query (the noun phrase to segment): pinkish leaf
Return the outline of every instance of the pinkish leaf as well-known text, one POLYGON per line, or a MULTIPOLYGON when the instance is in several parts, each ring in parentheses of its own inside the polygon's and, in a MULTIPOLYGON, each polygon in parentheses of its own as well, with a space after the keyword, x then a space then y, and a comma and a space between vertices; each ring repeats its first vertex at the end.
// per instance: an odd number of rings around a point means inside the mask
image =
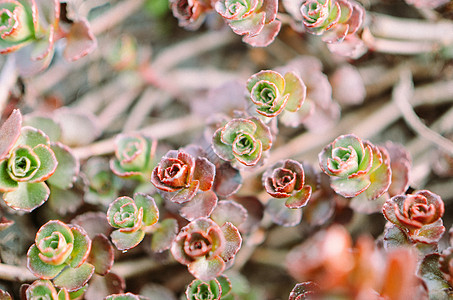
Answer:
POLYGON ((410 238, 415 242, 434 244, 434 243, 438 243, 444 233, 446 229, 443 225, 442 219, 440 219, 435 222, 431 224, 423 226, 421 229, 414 234, 410 234, 410 238))
POLYGON ((97 46, 97 42, 95 37, 91 30, 88 22, 84 18, 72 23, 68 35, 66 36, 67 42, 66 47, 64 51, 64 57, 69 61, 74 61, 86 55, 94 50, 97 46))
POLYGON ((247 220, 247 210, 240 204, 234 201, 230 200, 223 200, 218 202, 218 203, 211 215, 211 219, 215 221, 219 226, 223 226, 227 222, 231 222, 234 226, 238 227, 247 220))
POLYGON ((88 262, 92 264, 95 268, 95 273, 102 275, 106 275, 110 270, 113 265, 114 259, 114 250, 110 242, 106 236, 102 234, 93 237, 91 250, 88 258, 88 262))
POLYGON ((189 271, 192 275, 201 280, 206 281, 212 280, 221 274, 225 268, 225 263, 223 259, 218 256, 211 259, 205 259, 204 257, 200 258, 193 262, 188 265, 189 271))
POLYGON ((286 207, 293 209, 296 209, 304 207, 308 202, 310 198, 312 193, 312 189, 311 186, 306 185, 306 186, 296 193, 288 198, 287 198, 285 203, 286 207))
POLYGON ((254 47, 265 47, 271 44, 279 33, 281 26, 281 22, 277 20, 275 20, 269 24, 265 24, 259 33, 255 35, 248 34, 243 37, 243 41, 248 44, 254 47))
POLYGON ((171 244, 176 236, 178 229, 178 225, 176 219, 166 219, 161 221, 155 225, 157 227, 153 233, 151 243, 151 249, 156 252, 162 252, 170 248, 171 244))
POLYGON ((1 160, 7 157, 9 152, 16 142, 21 132, 22 120, 22 116, 19 110, 15 109, 8 118, 2 125, 0 128, 0 160, 1 160))
POLYGON ((193 178, 194 180, 198 180, 200 182, 199 189, 203 191, 207 191, 208 190, 212 187, 215 175, 215 168, 214 164, 213 164, 205 158, 203 157, 197 157, 196 161, 195 162, 193 178))
POLYGON ((299 224, 302 218, 302 209, 291 209, 285 206, 285 199, 279 199, 273 198, 268 201, 266 208, 266 212, 270 214, 273 222, 277 224, 282 226, 289 227, 299 224))
POLYGON ((109 236, 113 228, 108 224, 106 214, 101 212, 86 212, 88 213, 81 214, 71 221, 71 224, 75 224, 83 227, 86 231, 89 237, 92 239, 98 234, 102 234, 106 236, 109 236))
POLYGON ((213 191, 207 191, 205 192, 200 192, 195 195, 190 201, 184 203, 184 206, 180 210, 180 214, 185 218, 190 221, 202 217, 208 217, 214 209, 217 203, 218 199, 216 195, 213 191))
POLYGON ((266 14, 263 12, 259 13, 256 13, 244 19, 238 20, 232 20, 228 22, 228 23, 234 32, 239 35, 247 35, 254 36, 260 33, 263 29, 265 22, 266 14))
POLYGON ((227 222, 221 227, 226 243, 225 241, 225 246, 222 253, 221 252, 220 257, 226 262, 227 262, 234 258, 234 257, 239 250, 241 246, 242 242, 242 238, 238 230, 232 223, 228 222, 227 222))
POLYGON ((242 185, 242 177, 240 171, 235 168, 233 168, 229 162, 221 162, 216 168, 216 175, 214 181, 213 189, 219 197, 225 198, 235 193, 242 185))
POLYGON ((94 274, 91 279, 88 287, 84 297, 87 300, 94 300, 103 299, 107 296, 113 294, 119 294, 124 292, 125 288, 125 280, 121 277, 111 272, 103 276, 101 276, 94 274))
POLYGON ((187 202, 191 200, 196 194, 198 190, 199 184, 199 180, 195 180, 190 183, 189 187, 181 189, 180 191, 176 192, 176 194, 171 197, 171 201, 172 201, 179 204, 187 202))

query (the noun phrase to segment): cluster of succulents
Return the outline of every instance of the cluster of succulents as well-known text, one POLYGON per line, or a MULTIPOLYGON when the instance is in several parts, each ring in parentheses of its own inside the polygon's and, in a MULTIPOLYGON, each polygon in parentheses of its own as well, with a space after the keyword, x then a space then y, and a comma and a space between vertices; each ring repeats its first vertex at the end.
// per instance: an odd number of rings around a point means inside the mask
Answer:
MULTIPOLYGON (((331 65, 341 65, 329 79, 323 72, 321 59, 309 56, 300 56, 280 67, 251 72, 241 82, 228 84, 209 92, 204 132, 185 145, 154 136, 144 129, 119 131, 115 125, 108 129, 112 111, 103 112, 101 123, 92 113, 70 108, 47 109, 45 113, 22 114, 18 109, 12 110, 0 127, 0 233, 9 230, 26 212, 37 229, 34 240, 27 245, 28 251, 23 251, 25 279, 20 292, 22 299, 74 299, 143 300, 148 298, 127 292, 125 274, 139 274, 142 266, 128 265, 127 257, 144 256, 144 269, 155 262, 161 270, 168 265, 186 274, 174 281, 175 288, 188 300, 266 299, 265 294, 253 289, 239 272, 249 260, 276 265, 298 282, 288 294, 289 300, 318 299, 450 299, 453 286, 453 228, 448 239, 443 218, 448 204, 439 193, 411 184, 412 160, 407 148, 392 142, 374 143, 373 135, 363 138, 353 133, 341 134, 318 146, 317 134, 335 126, 340 116, 340 109, 361 105, 366 91, 359 72, 351 65, 332 60, 331 65), (296 135, 299 130, 307 131, 311 140, 303 139, 287 148, 305 147, 314 153, 315 163, 300 158, 296 151, 284 157, 287 140, 283 134, 296 135), (376 239, 358 234, 367 214, 381 222, 381 231, 376 239), (272 242, 266 230, 275 229, 291 233, 277 238, 270 250, 258 245, 272 242), (292 248, 283 258, 283 247, 292 248), (304 145, 308 141, 319 147, 304 145)), ((355 58, 364 53, 364 43, 361 38, 366 9, 354 0, 169 0, 168 5, 181 27, 195 31, 212 15, 216 16, 251 46, 264 47, 273 42, 283 26, 289 25, 298 32, 320 36, 331 51, 355 58)), ((96 42, 85 16, 76 11, 84 0, 0 0, 0 54, 11 54, 20 76, 30 76, 49 66, 55 52, 61 51, 68 60, 75 60, 93 51, 96 42), (61 47, 55 43, 62 39, 66 41, 61 47)), ((138 59, 138 41, 124 35, 111 54, 104 57, 116 72, 129 71, 140 78, 140 94, 148 82, 176 97, 183 94, 153 73, 153 65, 147 70, 138 59)), ((447 177, 452 174, 451 152, 445 151, 433 169, 447 177)), ((420 8, 439 7, 446 1, 405 1, 420 8)), ((173 299, 153 290, 151 298, 173 299)), ((13 298, 0 288, 0 300, 13 298)), ((220 26, 213 19, 208 26, 220 26)))

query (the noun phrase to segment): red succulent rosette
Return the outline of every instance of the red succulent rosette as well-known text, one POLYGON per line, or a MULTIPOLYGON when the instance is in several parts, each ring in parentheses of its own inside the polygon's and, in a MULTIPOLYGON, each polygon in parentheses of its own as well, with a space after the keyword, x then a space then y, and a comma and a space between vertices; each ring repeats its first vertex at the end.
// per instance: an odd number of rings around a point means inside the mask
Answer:
POLYGON ((383 207, 383 212, 386 219, 397 226, 409 235, 414 242, 431 243, 436 242, 440 239, 445 230, 443 223, 441 218, 444 212, 444 204, 442 199, 438 195, 426 190, 420 190, 413 194, 405 195, 399 195, 387 200, 383 207))
POLYGON ((215 166, 204 157, 198 157, 196 158, 182 150, 171 150, 164 156, 160 162, 154 169, 151 176, 151 182, 159 189, 165 192, 177 192, 171 198, 172 201, 178 203, 183 203, 189 201, 194 197, 198 190, 207 191, 212 187, 215 175, 215 166))
POLYGON ((305 206, 310 198, 312 189, 310 185, 305 185, 305 177, 302 165, 296 161, 288 159, 283 161, 278 162, 266 171, 263 175, 263 184, 267 192, 272 196, 276 198, 288 198, 285 205, 289 208, 299 208, 305 206))
POLYGON ((171 252, 175 259, 179 262, 188 266, 189 270, 195 277, 204 281, 208 281, 214 279, 222 273, 226 266, 226 262, 231 260, 240 248, 242 240, 238 230, 235 226, 228 222, 220 226, 209 218, 200 218, 193 221, 183 228, 172 243, 171 252))

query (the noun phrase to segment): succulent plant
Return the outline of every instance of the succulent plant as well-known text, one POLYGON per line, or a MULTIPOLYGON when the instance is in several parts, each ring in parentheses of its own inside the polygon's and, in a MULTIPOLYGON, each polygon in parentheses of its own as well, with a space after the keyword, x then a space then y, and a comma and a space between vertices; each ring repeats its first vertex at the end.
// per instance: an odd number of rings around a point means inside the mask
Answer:
POLYGON ((201 25, 205 18, 205 14, 213 9, 211 2, 214 3, 214 1, 208 0, 171 0, 170 5, 173 14, 178 20, 179 26, 190 30, 194 30, 198 29, 201 25))
POLYGON ((250 98, 256 106, 256 110, 258 113, 267 117, 274 117, 280 114, 285 109, 292 112, 296 112, 301 107, 306 95, 306 88, 304 83, 296 73, 292 72, 288 72, 283 77, 280 73, 270 70, 265 70, 252 75, 247 82, 247 88, 250 95, 250 98))
POLYGON ((107 220, 111 226, 118 229, 112 232, 111 237, 114 244, 119 250, 126 250, 134 247, 140 243, 143 239, 145 234, 145 228, 158 222, 159 216, 159 212, 154 199, 150 196, 140 193, 136 193, 133 199, 126 196, 117 198, 116 200, 111 203, 107 212, 107 220))
POLYGON ((42 226, 39 230, 36 235, 35 243, 29 249, 27 255, 27 267, 34 275, 41 279, 53 279, 53 283, 58 287, 67 289, 70 292, 77 290, 84 286, 91 277, 94 271, 94 266, 88 263, 87 259, 91 249, 91 240, 83 228, 77 225, 68 225, 58 220, 51 220, 42 226))
POLYGON ((57 290, 54 286, 50 280, 36 280, 30 285, 26 288, 25 292, 25 296, 27 300, 41 299, 58 300, 71 300, 70 296, 67 290, 63 288, 57 291, 57 290))
POLYGON ((192 200, 199 190, 205 192, 211 189, 214 181, 215 173, 215 165, 203 157, 195 157, 182 150, 170 150, 161 160, 159 164, 153 169, 151 177, 151 182, 155 187, 164 192, 171 193, 170 200, 176 203, 183 203, 192 200))
POLYGON ((71 22, 68 29, 62 27, 60 16, 60 2, 56 0, 2 0, 0 3, 0 10, 2 17, 2 22, 0 30, 0 53, 4 54, 14 52, 17 57, 16 61, 16 65, 21 75, 30 76, 42 70, 48 66, 53 56, 54 50, 54 45, 57 39, 66 38, 67 44, 64 53, 65 57, 69 60, 75 60, 85 55, 96 47, 96 41, 86 20, 76 20, 71 22))
POLYGON ((191 222, 181 229, 179 233, 174 240, 170 249, 172 254, 177 261, 188 266, 188 271, 197 278, 203 281, 207 281, 212 280, 222 274, 226 266, 226 263, 232 259, 241 247, 242 239, 236 227, 228 222, 220 226, 209 218, 199 218, 191 222))
POLYGON ((138 295, 137 295, 130 293, 124 293, 122 294, 115 294, 107 296, 104 300, 144 300, 149 299, 138 295))
POLYGON ((253 46, 264 47, 270 44, 274 39, 280 30, 281 24, 276 18, 278 7, 278 0, 217 0, 214 6, 216 11, 221 15, 236 34, 244 35, 243 41, 253 46))
POLYGON ((260 120, 254 117, 247 119, 233 119, 224 126, 216 131, 213 137, 212 146, 215 153, 222 159, 228 161, 237 161, 246 166, 252 166, 256 165, 263 155, 264 151, 269 150, 272 144, 272 137, 269 128, 260 120))
MULTIPOLYGON (((188 286, 185 293, 187 300, 204 300, 202 299, 218 300, 222 299, 225 300, 230 299, 231 283, 226 276, 219 276, 219 277, 209 281, 205 282, 201 280, 197 279, 193 280, 188 286)), ((235 297, 231 295, 231 300, 235 297)))
POLYGON ((49 139, 43 132, 34 128, 26 126, 21 128, 21 114, 17 109, 2 126, 1 130, 5 138, 2 142, 2 152, 0 156, 0 192, 3 192, 3 198, 6 204, 14 209, 27 211, 31 211, 42 204, 48 199, 50 192, 49 188, 44 181, 48 179, 53 175, 57 168, 58 162, 55 154, 51 147, 49 139))
POLYGON ((360 196, 359 199, 375 200, 387 191, 391 182, 391 173, 389 157, 387 151, 383 148, 375 146, 367 141, 363 141, 358 137, 352 134, 340 136, 322 150, 319 154, 319 161, 322 171, 331 177, 331 187, 339 194, 347 198, 360 196))
POLYGON ((156 146, 156 143, 149 138, 145 136, 137 134, 119 134, 115 140, 116 149, 115 152, 115 159, 110 159, 110 167, 114 174, 122 178, 132 178, 144 181, 149 180, 156 146))
POLYGON ((445 231, 441 217, 445 211, 443 201, 440 196, 427 190, 421 190, 412 194, 406 195, 398 195, 393 197, 386 201, 383 207, 383 212, 386 219, 395 225, 400 229, 414 242, 418 242, 428 244, 433 243, 437 243, 445 231))

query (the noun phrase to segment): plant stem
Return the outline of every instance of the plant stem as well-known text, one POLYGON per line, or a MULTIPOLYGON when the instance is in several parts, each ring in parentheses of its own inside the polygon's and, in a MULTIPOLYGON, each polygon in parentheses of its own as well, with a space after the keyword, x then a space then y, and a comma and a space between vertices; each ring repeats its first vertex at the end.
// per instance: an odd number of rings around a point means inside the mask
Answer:
POLYGON ((20 282, 30 282, 39 279, 34 275, 26 268, 24 267, 10 265, 2 263, 0 263, 0 279, 9 281, 20 282))

